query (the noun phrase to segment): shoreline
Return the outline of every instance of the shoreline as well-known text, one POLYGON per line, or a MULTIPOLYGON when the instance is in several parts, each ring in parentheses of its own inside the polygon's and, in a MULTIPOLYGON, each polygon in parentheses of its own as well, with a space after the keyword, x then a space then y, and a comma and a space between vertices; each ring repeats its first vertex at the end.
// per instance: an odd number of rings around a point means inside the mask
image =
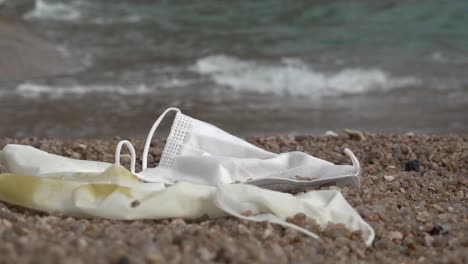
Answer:
MULTIPOLYGON (((366 248, 355 234, 334 225, 319 233, 321 241, 307 238, 296 232, 273 225, 262 223, 253 223, 231 218, 187 220, 178 219, 155 221, 114 221, 98 219, 78 219, 54 214, 40 213, 0 203, 0 252, 8 262, 35 260, 49 262, 73 261, 77 263, 98 262, 142 263, 189 262, 220 262, 233 261, 267 263, 308 262, 312 260, 325 263, 374 262, 389 262, 462 263, 468 260, 468 135, 387 135, 364 133, 365 141, 358 137, 340 136, 253 137, 247 140, 272 152, 304 151, 337 164, 349 164, 350 160, 341 152, 346 146, 355 153, 363 168, 362 185, 359 190, 346 187, 340 189, 348 201, 375 230, 376 236, 373 246, 366 248), (406 163, 413 160, 419 160, 419 171, 405 171, 406 163)), ((81 159, 113 161, 114 148, 120 137, 109 140, 0 139, 0 148, 9 143, 29 144, 49 152, 81 159)), ((163 145, 163 140, 155 139, 149 160, 153 167, 159 158, 163 145)), ((312 230, 315 226, 306 219, 296 217, 289 220, 312 230)), ((140 159, 143 143, 141 139, 133 141, 140 159)), ((128 160, 123 159, 123 165, 128 167, 128 160)))

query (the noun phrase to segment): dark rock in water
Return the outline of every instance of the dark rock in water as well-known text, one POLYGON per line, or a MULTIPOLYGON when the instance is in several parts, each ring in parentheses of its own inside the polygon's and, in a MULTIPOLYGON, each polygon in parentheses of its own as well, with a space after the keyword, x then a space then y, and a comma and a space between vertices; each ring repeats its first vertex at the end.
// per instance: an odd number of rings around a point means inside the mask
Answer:
POLYGON ((16 20, 20 18, 24 14, 29 11, 30 11, 34 8, 35 4, 35 0, 0 0, 0 18, 6 18, 9 20, 16 20))
POLYGON ((79 68, 71 59, 67 58, 56 49, 52 44, 33 33, 20 24, 15 22, 6 22, 0 19, 0 80, 4 81, 19 80, 63 74, 75 71, 79 68))
POLYGON ((414 171, 418 172, 419 170, 420 165, 419 160, 410 160, 412 161, 408 161, 405 165, 405 171, 414 171))

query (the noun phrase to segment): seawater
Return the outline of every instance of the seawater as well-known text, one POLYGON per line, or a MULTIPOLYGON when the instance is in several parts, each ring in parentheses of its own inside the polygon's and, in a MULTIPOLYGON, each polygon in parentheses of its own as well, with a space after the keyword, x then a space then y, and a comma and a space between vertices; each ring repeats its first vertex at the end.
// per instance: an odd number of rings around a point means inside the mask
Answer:
POLYGON ((441 1, 291 1, 281 0, 259 1, 225 1, 75 0, 36 0, 34 8, 18 18, 39 33, 56 43, 58 50, 80 62, 81 70, 72 74, 32 80, 0 81, 0 108, 2 115, 0 134, 4 136, 25 136, 29 135, 98 137, 112 135, 143 135, 150 123, 164 107, 176 106, 197 117, 208 120, 241 135, 287 133, 320 133, 326 130, 350 127, 374 131, 414 131, 428 133, 468 132, 468 96, 468 2, 463 0, 441 1))

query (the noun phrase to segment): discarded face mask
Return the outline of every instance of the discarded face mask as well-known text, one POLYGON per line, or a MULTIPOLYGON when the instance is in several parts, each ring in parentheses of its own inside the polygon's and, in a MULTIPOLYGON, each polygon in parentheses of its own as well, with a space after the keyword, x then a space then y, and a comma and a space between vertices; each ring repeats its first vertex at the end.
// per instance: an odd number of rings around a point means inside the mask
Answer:
MULTIPOLYGON (((280 154, 272 153, 255 146, 212 125, 187 116, 181 113, 179 109, 169 108, 157 119, 150 131, 146 140, 142 160, 142 172, 135 173, 135 166, 136 158, 135 151, 131 143, 125 140, 120 142, 117 147, 115 157, 116 164, 120 163, 120 151, 123 144, 131 150, 131 172, 137 175, 143 181, 155 183, 173 184, 179 181, 210 185, 214 186, 220 183, 245 183, 269 189, 283 191, 301 190, 312 187, 319 187, 325 185, 335 185, 339 186, 350 185, 359 187, 361 170, 358 160, 349 149, 345 149, 345 153, 350 157, 353 165, 335 165, 329 162, 298 151, 280 154), (148 168, 147 159, 151 141, 156 130, 169 111, 175 111, 176 115, 158 166, 154 168, 148 168)), ((46 153, 29 146, 15 145, 6 145, 1 153, 9 171, 13 173, 28 175, 39 175, 60 172, 102 172, 113 164, 91 161, 80 161, 46 153)))
POLYGON ((0 175, 0 200, 21 206, 47 212, 61 212, 69 216, 90 218, 95 217, 120 220, 155 219, 175 218, 177 217, 193 219, 206 215, 212 218, 230 215, 251 221, 269 221, 289 228, 293 228, 313 238, 319 238, 316 234, 284 220, 301 212, 313 219, 323 228, 330 222, 343 224, 352 231, 361 231, 366 245, 370 245, 374 238, 374 231, 346 201, 339 191, 312 191, 294 196, 290 194, 273 191, 246 184, 220 184, 216 186, 201 185, 185 182, 179 182, 169 187, 161 189, 155 185, 141 182, 135 175, 119 165, 112 165, 101 173, 89 172, 59 173, 43 174, 39 176, 28 176, 8 173, 0 175), (251 212, 251 216, 241 215, 247 211, 251 212))
POLYGON ((311 237, 318 238, 314 233, 284 221, 300 212, 315 220, 322 227, 329 223, 342 223, 351 230, 361 230, 367 246, 373 242, 374 231, 345 200, 339 191, 312 191, 295 196, 266 189, 286 191, 292 189, 332 184, 342 185, 347 184, 360 185, 360 167, 356 158, 350 150, 344 150, 354 165, 336 165, 300 152, 277 154, 266 151, 227 133, 211 125, 184 115, 178 109, 170 108, 160 116, 153 126, 146 141, 143 156, 143 171, 135 173, 136 154, 131 142, 122 141, 117 144, 114 164, 104 162, 76 160, 47 153, 29 146, 7 145, 0 153, 0 160, 10 173, 0 175, 0 200, 41 211, 60 211, 67 215, 82 217, 99 217, 113 219, 133 219, 196 218, 205 215, 212 217, 230 215, 252 221, 267 221, 296 229, 311 237), (165 115, 169 110, 177 113, 159 164, 156 168, 147 168, 147 157, 152 137, 165 115), (120 154, 122 146, 127 146, 131 154, 131 173, 120 165, 120 154), (315 178, 309 181, 297 180, 296 176, 315 178), (241 215, 250 210, 251 216, 241 215))
POLYGON ((185 115, 178 108, 168 108, 155 122, 148 135, 143 152, 142 163, 142 171, 136 175, 147 182, 160 182, 172 184, 178 181, 185 181, 202 184, 213 185, 220 183, 246 183, 270 189, 285 191, 293 189, 301 189, 329 184, 341 186, 349 184, 358 187, 360 183, 360 168, 358 160, 349 149, 345 149, 345 153, 350 157, 353 165, 335 165, 329 162, 298 151, 280 154, 272 153, 255 146, 212 125, 185 115), (177 112, 175 117, 158 166, 154 168, 148 168, 147 159, 151 141, 156 130, 166 114, 171 111, 177 112))

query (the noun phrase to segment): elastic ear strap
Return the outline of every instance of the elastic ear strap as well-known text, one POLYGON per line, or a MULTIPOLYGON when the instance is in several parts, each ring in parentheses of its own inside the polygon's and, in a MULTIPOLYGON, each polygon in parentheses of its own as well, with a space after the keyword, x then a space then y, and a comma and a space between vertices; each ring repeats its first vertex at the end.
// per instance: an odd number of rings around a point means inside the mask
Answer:
POLYGON ((172 107, 167 109, 166 109, 159 117, 155 122, 152 127, 147 137, 144 148, 142 160, 142 170, 148 169, 147 168, 147 159, 151 142, 152 139, 156 130, 161 122, 164 118, 167 113, 171 111, 174 111, 178 113, 182 112, 177 108, 172 107))
POLYGON ((351 160, 353 165, 353 167, 355 167, 357 172, 359 173, 361 172, 361 168, 360 164, 358 160, 354 154, 350 149, 346 148, 345 147, 344 152, 351 160))
POLYGON ((355 169, 354 179, 358 181, 356 182, 355 180, 356 185, 359 187, 360 187, 361 179, 361 174, 362 170, 360 164, 358 160, 354 154, 350 149, 346 148, 345 147, 344 151, 347 156, 351 159, 353 166, 355 169))
POLYGON ((126 140, 121 140, 117 145, 115 153, 115 164, 121 165, 120 164, 121 149, 123 145, 127 146, 128 150, 129 149, 131 156, 131 165, 130 169, 132 173, 135 173, 136 158, 136 154, 135 150, 133 146, 130 142, 126 140))

